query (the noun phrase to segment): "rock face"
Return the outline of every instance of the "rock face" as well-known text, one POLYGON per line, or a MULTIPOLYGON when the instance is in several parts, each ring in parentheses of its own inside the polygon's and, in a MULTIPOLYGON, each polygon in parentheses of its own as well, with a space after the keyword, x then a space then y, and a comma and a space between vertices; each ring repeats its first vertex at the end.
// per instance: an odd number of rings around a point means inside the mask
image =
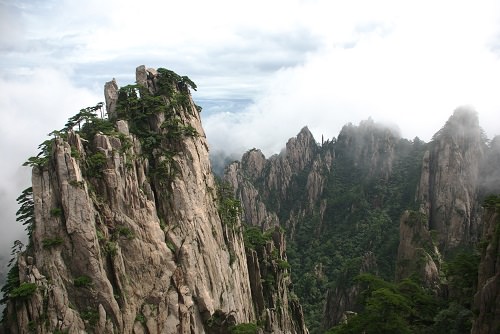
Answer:
POLYGON ((483 197, 492 194, 500 194, 500 170, 498 167, 500 164, 500 136, 495 136, 491 141, 485 152, 485 156, 482 162, 480 170, 480 193, 483 197))
MULTIPOLYGON (((324 308, 324 315, 322 321, 322 327, 326 329, 330 328, 338 324, 347 321, 348 316, 356 313, 359 308, 359 297, 362 290, 361 286, 358 284, 350 285, 344 286, 337 286, 336 288, 328 290, 326 297, 326 300, 324 308)), ((361 265, 359 269, 359 274, 370 273, 376 273, 377 271, 376 259, 373 253, 367 252, 363 257, 361 265)))
POLYGON ((398 140, 390 129, 376 124, 373 120, 369 119, 361 122, 358 127, 351 124, 344 126, 337 140, 338 144, 337 152, 339 152, 353 161, 354 165, 364 170, 367 178, 380 177, 387 180, 391 174, 395 156, 395 147, 398 140))
POLYGON ((441 263, 441 256, 435 244, 427 227, 428 220, 424 214, 414 211, 405 211, 401 218, 400 227, 400 240, 398 250, 396 271, 395 276, 397 282, 412 275, 417 273, 418 278, 429 288, 436 292, 439 292, 440 284, 439 268, 441 263))
POLYGON ((323 320, 314 318, 314 309, 308 321, 321 321, 324 330, 340 321, 347 311, 355 311, 358 287, 344 283, 360 272, 363 256, 372 254, 374 267, 379 269, 385 277, 395 277, 398 282, 416 273, 425 285, 437 294, 447 294, 441 283, 441 259, 460 247, 472 247, 479 239, 481 228, 481 213, 480 198, 492 190, 500 189, 500 179, 496 162, 500 161, 500 140, 494 139, 488 147, 474 111, 459 107, 428 145, 416 138, 412 141, 400 138, 389 129, 370 120, 361 122, 358 126, 346 124, 337 138, 318 145, 306 127, 295 138, 291 138, 282 153, 266 159, 259 150, 253 149, 244 154, 240 162, 234 162, 226 168, 225 179, 234 186, 236 197, 242 202, 245 223, 266 229, 276 226, 285 227, 288 239, 290 260, 296 288, 306 311, 325 305, 323 320), (320 290, 322 297, 311 297, 320 290), (317 301, 325 296, 326 300, 323 304, 317 301), (354 260, 349 263, 346 258, 354 260))
POLYGON ((261 226, 266 229, 281 224, 293 229, 295 220, 292 215, 285 218, 281 217, 281 222, 278 216, 284 211, 289 214, 285 207, 289 207, 292 201, 300 206, 314 205, 321 194, 326 178, 321 168, 328 168, 332 161, 332 155, 330 151, 323 155, 319 154, 319 148, 308 128, 304 127, 295 138, 291 138, 287 143, 284 151, 279 155, 272 156, 267 160, 260 150, 253 149, 244 154, 240 162, 234 162, 226 168, 224 179, 234 187, 236 196, 241 200, 244 214, 244 220, 248 225, 261 226), (296 190, 304 191, 304 201, 296 201, 296 190))
POLYGON ((277 226, 273 231, 268 233, 269 240, 260 245, 256 245, 252 248, 248 248, 246 253, 252 290, 252 297, 255 302, 256 310, 257 314, 260 314, 265 321, 264 330, 270 333, 275 333, 283 331, 286 333, 306 333, 307 331, 303 317, 302 308, 296 297, 291 295, 288 288, 292 284, 289 273, 289 265, 286 258, 285 249, 286 241, 283 233, 277 226), (298 321, 292 322, 288 319, 295 319, 298 321))
POLYGON ((106 108, 108 114, 111 118, 116 117, 116 105, 118 98, 118 86, 115 79, 111 81, 106 83, 104 87, 104 93, 106 108))
MULTIPOLYGON (((137 69, 137 86, 119 91, 114 80, 106 85, 106 105, 116 130, 103 133, 98 129, 92 133, 91 121, 82 127, 82 133, 88 130, 92 135, 91 139, 83 139, 81 135, 69 129, 66 135, 54 139, 47 163, 33 169, 34 226, 31 245, 18 256, 18 271, 20 287, 37 288, 22 296, 12 296, 7 304, 6 332, 13 333, 93 332, 100 333, 208 333, 215 316, 231 317, 233 324, 265 321, 264 332, 283 333, 307 333, 299 304, 289 311, 287 305, 287 279, 280 277, 275 281, 273 294, 263 293, 263 298, 270 298, 276 305, 278 298, 283 304, 282 311, 271 311, 269 304, 253 298, 259 293, 255 267, 261 259, 245 249, 240 228, 222 223, 218 210, 216 186, 210 169, 207 144, 198 113, 190 96, 188 86, 192 82, 169 71, 151 70, 142 66, 137 69)), ((269 251, 275 246, 281 259, 284 255, 284 241, 277 236, 269 251)))
MULTIPOLYGON (((348 233, 369 228, 370 222, 359 223, 358 218, 365 216, 366 207, 382 207, 384 196, 369 196, 366 203, 350 200, 349 193, 358 193, 360 184, 380 182, 387 183, 392 176, 394 167, 397 163, 397 146, 399 139, 389 129, 368 120, 357 126, 350 124, 343 128, 338 138, 318 144, 307 127, 303 128, 296 137, 289 140, 282 152, 266 159, 260 150, 252 149, 244 154, 240 162, 233 162, 225 170, 225 180, 235 188, 235 196, 242 202, 244 222, 250 225, 261 227, 265 230, 277 226, 283 227, 294 252, 289 258, 293 261, 292 269, 296 290, 302 291, 301 300, 307 299, 311 313, 323 308, 323 302, 316 296, 327 292, 327 282, 337 287, 328 293, 325 312, 329 318, 325 321, 317 318, 307 320, 317 323, 327 328, 339 321, 355 302, 357 292, 356 287, 334 284, 342 280, 339 276, 346 264, 342 259, 354 256, 361 260, 368 253, 373 260, 373 269, 378 265, 371 242, 359 241, 360 245, 351 244, 343 249, 337 242, 333 243, 330 237, 344 235, 347 243, 348 233)), ((363 261, 356 261, 344 276, 348 282, 352 276, 360 272, 363 261)))
POLYGON ((423 159, 422 174, 416 199, 421 203, 421 209, 429 218, 429 229, 437 231, 439 245, 439 249, 445 252, 458 246, 477 241, 480 214, 478 211, 477 198, 479 186, 479 177, 480 165, 483 158, 484 143, 482 139, 477 114, 473 111, 462 108, 458 108, 442 129, 435 136, 423 159))
POLYGON ((478 290, 474 297, 474 308, 477 312, 477 316, 473 323, 472 334, 491 334, 500 332, 500 213, 500 201, 497 197, 496 200, 490 202, 486 210, 483 221, 484 223, 482 243, 482 251, 478 277, 478 290))

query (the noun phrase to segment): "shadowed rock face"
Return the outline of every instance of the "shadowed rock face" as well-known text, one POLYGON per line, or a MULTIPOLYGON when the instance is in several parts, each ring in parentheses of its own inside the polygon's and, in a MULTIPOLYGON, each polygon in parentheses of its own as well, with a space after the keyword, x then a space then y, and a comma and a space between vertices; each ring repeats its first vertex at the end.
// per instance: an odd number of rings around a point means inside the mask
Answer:
MULTIPOLYGON (((252 149, 243 155, 240 162, 233 162, 226 168, 224 179, 234 187, 236 197, 241 201, 245 223, 267 229, 277 226, 283 226, 286 230, 288 239, 294 241, 299 224, 305 224, 307 220, 318 219, 318 225, 310 229, 310 234, 319 238, 318 234, 336 224, 325 217, 325 212, 330 208, 325 189, 338 172, 334 167, 335 160, 339 158, 354 169, 362 171, 359 179, 380 179, 387 181, 391 174, 395 156, 395 151, 398 138, 388 129, 369 120, 363 122, 358 126, 348 125, 344 127, 337 140, 323 142, 320 146, 314 139, 307 127, 303 128, 296 137, 290 139, 281 153, 267 158, 258 149, 252 149)), ((346 311, 350 311, 354 305, 359 291, 357 287, 349 288, 342 287, 330 292, 327 298, 325 313, 328 318, 323 321, 324 328, 328 328, 339 321, 346 311)), ((318 263, 314 275, 323 275, 322 263, 318 263)), ((368 251, 373 262, 370 272, 375 270, 376 260, 374 255, 368 251)), ((292 271, 292 277, 296 277, 298 271, 292 271)), ((320 260, 312 258, 312 263, 320 260)), ((314 238, 309 241, 314 242, 314 238)))
POLYGON ((429 229, 437 231, 440 250, 445 252, 460 245, 466 245, 477 240, 479 217, 477 201, 480 165, 483 158, 484 144, 476 113, 466 109, 457 109, 445 125, 434 137, 429 149, 425 154, 423 161, 422 172, 417 198, 421 205, 422 210, 429 216, 429 229))
MULTIPOLYGON (((208 159, 208 148, 199 116, 186 86, 178 82, 170 82, 166 88, 155 69, 137 68, 137 83, 154 95, 160 89, 168 89, 173 94, 160 97, 163 109, 158 112, 145 112, 148 131, 159 143, 153 150, 147 151, 145 140, 134 133, 130 121, 120 120, 119 93, 115 82, 106 83, 108 112, 114 117, 116 133, 106 135, 98 132, 89 143, 71 130, 62 138, 56 138, 46 166, 34 168, 32 178, 35 222, 31 246, 18 257, 20 283, 34 283, 37 290, 27 298, 12 298, 8 303, 6 330, 11 333, 25 333, 30 329, 40 333, 64 332, 127 333, 203 333, 210 318, 217 314, 231 315, 232 324, 255 322, 263 317, 255 312, 262 309, 252 298, 252 289, 243 239, 239 227, 231 227, 222 223, 218 213, 216 187, 208 159), (174 97, 183 98, 183 103, 175 104, 174 97)), ((307 333, 299 312, 267 320, 274 332, 307 333)), ((285 293, 286 286, 276 286, 278 293, 285 293)))
POLYGON ((478 290, 474 297, 474 306, 477 316, 473 324, 472 334, 491 334, 500 332, 500 216, 498 208, 493 207, 487 209, 484 216, 484 223, 482 239, 482 251, 478 277, 478 290))
POLYGON ((402 214, 400 224, 400 241, 398 249, 398 253, 395 277, 397 282, 414 274, 417 274, 419 278, 427 287, 438 293, 440 288, 439 265, 440 267, 440 254, 432 239, 431 235, 427 227, 427 217, 421 213, 413 211, 407 211, 402 214))
MULTIPOLYGON (((236 197, 241 200, 246 224, 268 228, 278 225, 285 227, 289 240, 294 241, 299 224, 308 224, 308 232, 319 240, 323 231, 339 222, 327 221, 333 210, 329 207, 336 198, 328 198, 327 193, 332 190, 330 180, 342 172, 354 183, 358 182, 362 187, 371 182, 381 184, 382 192, 375 189, 370 190, 369 204, 375 209, 385 210, 389 207, 397 206, 399 211, 391 214, 392 221, 399 229, 399 246, 394 275, 398 281, 416 272, 426 285, 437 293, 443 292, 439 272, 442 258, 458 247, 470 247, 478 241, 481 224, 481 193, 486 194, 486 189, 500 189, 500 179, 494 162, 499 161, 498 139, 493 140, 488 147, 475 112, 464 108, 458 108, 429 144, 424 143, 419 140, 409 141, 401 139, 390 130, 369 120, 362 122, 357 126, 349 124, 344 127, 336 140, 317 145, 305 127, 295 138, 290 139, 285 148, 280 154, 267 158, 258 150, 254 149, 244 154, 240 162, 234 162, 226 168, 225 179, 234 186, 236 197), (413 213, 419 215, 418 223, 412 218, 413 213), (389 197, 393 191, 400 192, 397 196, 389 197)), ((348 287, 329 291, 326 302, 324 328, 331 326, 339 321, 344 313, 355 305, 356 287, 348 287)), ((352 202, 351 213, 358 209, 352 202)), ((333 253, 343 251, 338 249, 331 249, 333 253)))
MULTIPOLYGON (((298 187, 297 177, 301 174, 304 178, 299 190, 307 193, 307 201, 299 206, 313 205, 320 197, 327 176, 323 173, 322 168, 328 168, 332 160, 331 151, 323 156, 319 155, 319 148, 308 128, 304 127, 297 136, 288 141, 284 150, 279 154, 266 159, 260 150, 254 149, 245 153, 240 162, 233 162, 226 168, 224 178, 234 188, 236 196, 242 201, 244 220, 248 225, 261 226, 266 229, 280 224, 278 214, 287 201, 296 194, 298 187), (271 201, 274 208, 268 208, 271 201)), ((289 223, 280 222, 293 229, 292 218, 289 223)))

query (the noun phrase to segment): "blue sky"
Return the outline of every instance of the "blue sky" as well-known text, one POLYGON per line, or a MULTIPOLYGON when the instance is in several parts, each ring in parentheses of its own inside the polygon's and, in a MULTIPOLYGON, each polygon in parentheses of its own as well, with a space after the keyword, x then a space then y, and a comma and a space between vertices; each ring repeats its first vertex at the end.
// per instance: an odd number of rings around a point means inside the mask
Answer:
POLYGON ((13 240, 23 235, 22 228, 15 223, 16 197, 29 183, 29 170, 20 166, 26 157, 36 154, 36 148, 53 129, 58 129, 81 108, 103 101, 102 91, 104 83, 115 77, 120 85, 134 83, 135 66, 164 67, 190 77, 200 88, 192 94, 196 102, 203 107, 202 118, 212 152, 241 153, 253 147, 262 148, 266 155, 279 152, 287 140, 307 124, 318 140, 337 136, 342 126, 349 122, 356 123, 369 117, 399 129, 402 136, 409 138, 418 136, 427 142, 458 106, 469 105, 478 111, 481 124, 490 138, 500 133, 500 10, 498 1, 354 1, 309 0, 199 1, 145 1, 0 0, 0 139, 1 168, 4 177, 0 185, 0 226, 4 232, 0 250, 9 248, 13 240))

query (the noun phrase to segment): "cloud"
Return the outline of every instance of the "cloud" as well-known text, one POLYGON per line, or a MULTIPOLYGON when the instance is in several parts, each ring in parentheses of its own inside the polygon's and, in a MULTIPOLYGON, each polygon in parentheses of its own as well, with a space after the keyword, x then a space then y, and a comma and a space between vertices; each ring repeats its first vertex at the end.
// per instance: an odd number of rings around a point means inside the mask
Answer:
POLYGON ((9 225, 14 219, 16 195, 29 183, 29 173, 19 166, 25 158, 36 153, 36 147, 52 129, 62 127, 66 120, 81 108, 102 101, 103 83, 115 77, 120 85, 133 84, 135 67, 141 64, 153 67, 166 67, 191 78, 200 87, 192 96, 203 108, 202 117, 212 152, 241 153, 253 147, 262 148, 267 155, 279 152, 289 138, 307 124, 316 138, 337 136, 342 126, 349 122, 356 123, 371 116, 377 122, 397 124, 405 137, 429 140, 459 105, 470 104, 479 112, 480 122, 490 137, 500 133, 497 117, 500 107, 496 92, 499 86, 500 9, 497 1, 398 1, 394 0, 334 2, 327 0, 291 0, 236 2, 228 0, 200 1, 124 1, 21 0, 0 2, 0 111, 3 121, 0 127, 0 147, 3 158, 0 166, 6 175, 0 186, 0 196, 10 201, 0 218, 9 225))
POLYGON ((376 19, 343 24, 352 32, 331 39, 329 44, 308 55, 302 64, 281 69, 273 73, 263 85, 262 91, 243 112, 227 112, 204 117, 204 123, 210 144, 215 151, 241 152, 254 147, 262 148, 267 155, 279 152, 288 138, 295 135, 304 125, 308 126, 319 141, 322 134, 329 138, 336 136, 344 124, 351 122, 356 123, 371 116, 375 121, 399 127, 402 135, 408 138, 418 136, 427 142, 444 124, 455 108, 461 105, 472 105, 479 112, 480 122, 490 138, 500 133, 500 124, 496 120, 500 111, 500 101, 496 92, 500 84, 500 58, 490 50, 499 14, 492 18, 491 7, 477 7, 454 3, 450 6, 412 6, 408 9, 398 9, 398 15, 381 23, 376 19))
POLYGON ((2 121, 0 125, 0 150, 2 157, 0 161, 0 170, 2 170, 2 181, 0 185, 0 227, 3 232, 0 237, 1 253, 11 246, 12 240, 19 239, 25 235, 23 226, 15 221, 15 216, 18 206, 15 200, 19 195, 21 191, 30 185, 30 168, 21 166, 27 158, 38 153, 37 146, 47 138, 47 134, 53 130, 63 128, 67 119, 78 112, 81 108, 94 105, 103 98, 90 90, 77 87, 69 80, 67 73, 49 68, 39 68, 24 74, 20 74, 15 77, 0 76, 0 114, 2 121))

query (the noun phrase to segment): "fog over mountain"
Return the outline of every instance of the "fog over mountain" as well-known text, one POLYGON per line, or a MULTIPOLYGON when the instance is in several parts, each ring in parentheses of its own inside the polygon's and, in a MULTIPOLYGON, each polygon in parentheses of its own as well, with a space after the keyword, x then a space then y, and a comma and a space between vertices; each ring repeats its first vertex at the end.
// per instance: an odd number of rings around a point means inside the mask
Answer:
POLYGON ((139 63, 154 67, 165 67, 189 76, 199 87, 192 97, 203 109, 201 115, 213 158, 219 155, 232 159, 249 149, 257 146, 268 156, 279 152, 284 142, 307 124, 317 141, 337 136, 344 125, 350 122, 356 124, 371 117, 377 122, 397 126, 402 137, 428 140, 458 106, 470 104, 478 111, 480 123, 489 138, 500 134, 498 88, 500 84, 500 9, 497 1, 467 2, 397 1, 333 3, 329 1, 257 1, 238 3, 225 0, 169 2, 149 0, 143 1, 88 1, 80 3, 66 0, 31 1, 22 0, 0 2, 0 155, 0 168, 4 174, 0 187, 0 229, 0 252, 8 253, 13 241, 24 236, 23 227, 15 222, 16 198, 29 183, 30 171, 20 165, 30 156, 38 154, 36 148, 52 130, 62 128, 65 120, 80 110, 103 100, 102 84, 115 77, 121 86, 134 82, 133 70, 139 63))

